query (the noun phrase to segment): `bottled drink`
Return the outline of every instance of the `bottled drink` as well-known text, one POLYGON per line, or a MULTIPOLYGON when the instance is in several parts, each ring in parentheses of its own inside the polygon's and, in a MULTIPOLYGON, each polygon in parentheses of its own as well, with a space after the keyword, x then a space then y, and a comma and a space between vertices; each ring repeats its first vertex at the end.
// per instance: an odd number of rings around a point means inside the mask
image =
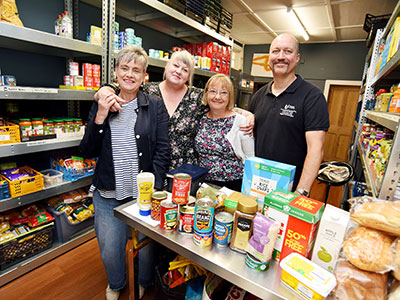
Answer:
POLYGON ((61 35, 66 36, 64 37, 72 38, 73 36, 73 22, 71 16, 70 16, 68 11, 65 11, 61 21, 61 35))
POLYGON ((55 33, 56 35, 60 35, 60 27, 61 19, 61 15, 58 15, 58 17, 55 22, 54 25, 55 29, 55 33))

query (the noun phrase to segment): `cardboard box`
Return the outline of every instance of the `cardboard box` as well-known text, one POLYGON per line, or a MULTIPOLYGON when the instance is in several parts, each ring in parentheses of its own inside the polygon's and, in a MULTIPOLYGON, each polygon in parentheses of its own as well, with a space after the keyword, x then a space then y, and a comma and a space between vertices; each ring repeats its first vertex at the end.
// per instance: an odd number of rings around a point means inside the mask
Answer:
POLYGON ((75 62, 69 62, 69 75, 79 75, 79 63, 75 62))
POLYGON ((85 76, 92 77, 93 75, 93 71, 92 71, 93 69, 92 64, 88 63, 83 63, 82 66, 82 75, 85 76))
POLYGON ((322 215, 324 205, 322 202, 289 192, 283 189, 278 189, 265 196, 264 214, 270 218, 280 222, 281 228, 274 246, 273 258, 278 261, 281 260, 292 252, 296 252, 308 258, 310 258, 319 222, 322 215))
POLYGON ((259 210, 263 209, 265 196, 278 188, 286 190, 291 190, 292 188, 296 167, 294 166, 257 157, 251 157, 246 159, 245 163, 242 187, 241 192, 247 194, 258 197, 259 210))
POLYGON ((84 80, 84 86, 87 87, 93 87, 93 77, 88 76, 84 76, 83 82, 84 80))
POLYGON ((71 86, 79 86, 83 87, 83 76, 75 75, 74 76, 70 76, 70 82, 71 86))
POLYGON ((320 222, 318 231, 312 256, 312 261, 326 270, 333 272, 335 267, 344 238, 350 218, 350 213, 341 209, 328 204, 326 206, 320 222))
POLYGON ((96 88, 100 88, 101 82, 101 81, 100 77, 95 77, 91 78, 93 79, 93 87, 96 88))
POLYGON ((92 67, 92 75, 93 77, 97 77, 100 78, 101 76, 101 69, 100 65, 96 64, 93 64, 92 67))

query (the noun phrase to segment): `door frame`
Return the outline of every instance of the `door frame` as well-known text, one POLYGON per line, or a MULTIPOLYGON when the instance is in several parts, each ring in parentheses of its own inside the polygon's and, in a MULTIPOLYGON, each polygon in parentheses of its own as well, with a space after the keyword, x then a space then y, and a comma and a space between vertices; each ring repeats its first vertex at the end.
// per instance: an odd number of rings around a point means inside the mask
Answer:
POLYGON ((356 86, 360 86, 361 89, 361 87, 362 81, 344 80, 326 80, 325 82, 324 91, 324 95, 327 102, 328 102, 329 92, 331 84, 332 85, 339 85, 356 86))

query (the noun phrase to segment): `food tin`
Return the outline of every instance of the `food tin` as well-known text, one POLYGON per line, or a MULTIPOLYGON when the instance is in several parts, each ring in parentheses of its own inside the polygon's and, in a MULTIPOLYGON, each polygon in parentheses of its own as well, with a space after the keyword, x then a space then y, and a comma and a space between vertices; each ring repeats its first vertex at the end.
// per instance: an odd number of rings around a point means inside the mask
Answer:
POLYGON ((215 215, 214 234, 214 238, 213 240, 215 244, 219 247, 227 247, 230 242, 231 238, 233 223, 233 215, 227 212, 220 212, 215 215))
POLYGON ((193 236, 193 243, 201 247, 206 247, 211 246, 212 242, 213 232, 203 233, 194 231, 193 236))
POLYGON ((255 270, 260 271, 265 271, 269 269, 269 267, 270 261, 265 262, 261 262, 259 261, 253 256, 248 253, 246 255, 246 260, 245 258, 246 265, 255 270))
POLYGON ((212 200, 208 198, 200 198, 195 202, 194 223, 194 231, 200 233, 208 233, 213 231, 213 223, 215 207, 215 202, 212 200))
POLYGON ((164 200, 160 202, 160 228, 165 230, 168 231, 172 231, 176 228, 177 224, 177 205, 175 204, 170 200, 164 200))
POLYGON ((194 213, 195 207, 193 206, 186 205, 180 207, 179 218, 179 222, 178 229, 180 233, 191 234, 193 234, 194 228, 194 213))
POLYGON ((155 191, 157 192, 153 192, 151 196, 151 218, 157 221, 161 220, 160 219, 160 202, 167 199, 167 193, 163 191, 155 191))
POLYGON ((184 204, 188 203, 188 200, 190 192, 191 181, 191 177, 189 174, 183 173, 179 173, 175 174, 173 179, 172 194, 172 201, 176 204, 184 204))

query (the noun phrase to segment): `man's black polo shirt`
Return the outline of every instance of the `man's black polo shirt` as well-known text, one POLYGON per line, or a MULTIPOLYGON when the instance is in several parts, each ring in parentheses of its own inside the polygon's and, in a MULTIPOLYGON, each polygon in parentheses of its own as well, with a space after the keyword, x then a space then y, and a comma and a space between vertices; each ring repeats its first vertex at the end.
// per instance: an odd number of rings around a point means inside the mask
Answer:
POLYGON ((320 130, 327 131, 329 128, 329 120, 328 107, 325 98, 320 89, 305 81, 297 74, 297 79, 284 91, 280 95, 276 97, 272 94, 272 81, 256 92, 252 99, 250 106, 250 110, 255 116, 255 156, 264 158, 275 161, 291 164, 296 166, 296 173, 293 188, 296 187, 300 177, 307 152, 307 146, 305 136, 305 131, 316 131, 320 130))

